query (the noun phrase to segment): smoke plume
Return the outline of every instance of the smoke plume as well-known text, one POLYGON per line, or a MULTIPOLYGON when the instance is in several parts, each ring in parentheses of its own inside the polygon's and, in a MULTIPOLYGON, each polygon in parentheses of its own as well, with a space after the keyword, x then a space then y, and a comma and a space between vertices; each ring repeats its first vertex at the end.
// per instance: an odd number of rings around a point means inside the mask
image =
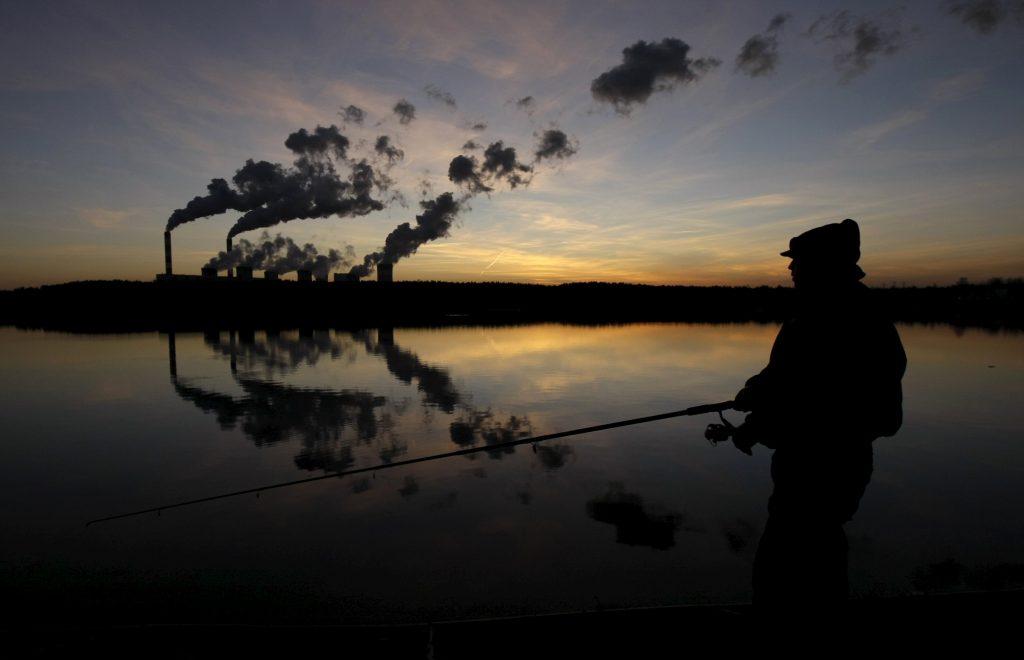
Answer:
POLYGON ((392 164, 404 158, 404 151, 392 144, 389 137, 385 135, 380 135, 376 140, 374 148, 376 153, 387 158, 388 162, 392 164))
POLYGON ((399 122, 404 125, 407 125, 415 119, 415 106, 405 99, 401 99, 393 106, 393 111, 399 118, 399 122))
POLYGON ((1009 2, 1005 0, 954 0, 946 2, 946 9, 949 15, 956 17, 964 24, 974 29, 981 34, 990 34, 1006 19, 1012 5, 1016 10, 1018 17, 1024 18, 1024 3, 1019 0, 1015 2, 1009 2))
POLYGON ((335 125, 329 127, 317 126, 312 133, 303 128, 288 136, 284 145, 295 154, 317 157, 329 154, 340 160, 346 159, 349 141, 335 125))
POLYGON ((591 91, 594 100, 612 103, 619 114, 628 114, 634 105, 644 103, 654 92, 670 90, 677 84, 686 84, 695 82, 703 75, 720 64, 720 60, 713 58, 690 59, 689 55, 690 47, 684 42, 675 38, 667 38, 657 43, 640 41, 622 50, 623 62, 592 80, 591 91))
POLYGON ((749 38, 742 47, 736 59, 736 70, 741 71, 752 77, 770 74, 774 71, 778 61, 778 45, 777 34, 789 18, 789 14, 783 13, 775 16, 764 33, 757 34, 749 38))
POLYGON ((554 158, 563 159, 567 158, 575 154, 578 150, 579 145, 577 141, 571 140, 563 131, 556 129, 549 129, 542 132, 539 136, 539 141, 534 153, 537 160, 554 158))
POLYGON ((439 88, 436 86, 429 84, 424 87, 424 90, 428 97, 441 102, 450 108, 455 109, 456 107, 456 101, 452 94, 439 88))
POLYGON ((841 11, 831 15, 823 16, 814 22, 808 30, 808 34, 834 43, 836 48, 835 65, 845 82, 869 69, 881 55, 890 55, 896 52, 902 47, 903 33, 892 18, 887 26, 880 22, 851 16, 847 11, 841 11))
POLYGON ((208 262, 207 266, 222 270, 244 266, 257 270, 271 271, 281 274, 298 270, 310 270, 317 278, 326 278, 330 272, 348 268, 355 261, 356 255, 352 246, 346 245, 343 251, 332 249, 322 255, 313 244, 308 243, 300 247, 292 239, 279 234, 272 238, 264 231, 256 242, 251 242, 243 238, 235 244, 230 252, 222 251, 208 262))
POLYGON ((362 264, 354 266, 350 271, 350 275, 356 277, 367 277, 379 263, 393 263, 416 252, 422 244, 447 235, 452 224, 462 208, 463 200, 456 200, 451 192, 445 192, 434 199, 419 202, 424 212, 415 217, 416 226, 411 226, 408 222, 398 225, 387 237, 383 248, 364 257, 362 264))
POLYGON ((334 125, 327 127, 317 126, 312 132, 302 129, 288 136, 284 145, 298 156, 291 168, 266 161, 247 160, 232 178, 233 187, 225 179, 215 178, 207 186, 208 195, 195 197, 183 208, 175 210, 168 220, 166 230, 172 230, 183 223, 233 210, 245 213, 230 230, 229 237, 253 229, 269 227, 282 222, 302 218, 364 215, 383 208, 384 204, 373 197, 374 190, 387 191, 390 181, 364 161, 352 162, 348 159, 349 140, 334 125), (336 164, 349 170, 344 178, 336 169, 336 164))
POLYGON ((245 213, 228 232, 228 238, 249 230, 264 228, 295 219, 324 218, 334 215, 343 216, 361 216, 384 208, 384 204, 371 196, 375 189, 386 190, 390 183, 389 179, 379 176, 372 166, 364 161, 352 164, 349 177, 342 179, 331 161, 319 161, 301 157, 287 174, 274 199, 245 213))
POLYGON ((516 152, 513 147, 506 147, 500 140, 489 145, 484 151, 484 156, 481 170, 491 175, 497 179, 504 179, 513 189, 520 185, 528 185, 530 179, 525 176, 532 173, 532 167, 521 163, 517 159, 516 152))
POLYGON ((529 95, 521 98, 515 101, 516 108, 525 111, 528 116, 532 116, 536 108, 536 101, 532 95, 529 95))
POLYGON ((366 112, 362 109, 354 105, 349 105, 346 107, 342 108, 338 114, 343 118, 343 122, 348 123, 350 122, 358 125, 362 125, 366 116, 366 112))
MULTIPOLYGON (((484 151, 482 161, 478 161, 475 156, 457 155, 450 163, 448 175, 451 181, 466 188, 471 194, 493 191, 493 184, 504 181, 512 188, 528 185, 532 177, 533 168, 519 161, 514 147, 506 147, 501 140, 489 145, 484 151)), ((463 148, 470 148, 468 143, 463 148)))
POLYGON ((476 158, 472 156, 458 155, 450 163, 448 174, 449 179, 453 182, 468 189, 471 193, 475 194, 487 192, 491 192, 493 189, 485 184, 477 170, 478 162, 476 158))

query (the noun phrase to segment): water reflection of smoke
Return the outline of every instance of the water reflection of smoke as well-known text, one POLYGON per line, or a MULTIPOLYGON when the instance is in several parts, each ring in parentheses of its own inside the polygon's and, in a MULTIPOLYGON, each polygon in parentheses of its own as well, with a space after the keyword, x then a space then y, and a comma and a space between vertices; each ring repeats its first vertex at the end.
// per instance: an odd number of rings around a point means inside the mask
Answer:
MULTIPOLYGON (((453 442, 461 447, 473 446, 481 442, 487 445, 497 445, 532 436, 532 427, 528 418, 511 415, 506 421, 498 420, 490 410, 476 410, 470 408, 450 424, 450 437, 453 442)), ((486 452, 491 459, 500 459, 503 455, 514 453, 515 447, 498 447, 491 451, 486 452)))
MULTIPOLYGON (((496 446, 486 454, 495 460, 514 452, 514 447, 496 447, 502 443, 530 437, 534 433, 529 418, 519 415, 502 416, 472 406, 456 387, 447 369, 427 364, 414 353, 397 345, 389 329, 342 334, 325 331, 305 331, 298 334, 231 332, 226 343, 219 332, 206 332, 204 342, 216 353, 231 360, 233 378, 245 395, 234 396, 205 389, 178 377, 173 336, 168 336, 172 383, 179 396, 205 412, 214 413, 222 429, 239 428, 256 446, 269 446, 298 438, 302 446, 294 461, 301 470, 335 472, 352 468, 356 461, 354 446, 375 444, 380 464, 392 463, 407 453, 409 445, 398 436, 394 415, 402 416, 406 409, 400 404, 365 391, 298 387, 271 378, 324 360, 355 359, 355 346, 362 345, 369 355, 382 358, 390 374, 408 386, 415 382, 427 411, 433 408, 457 416, 448 429, 450 438, 459 447, 496 446), (261 372, 269 376, 265 380, 252 376, 261 372)), ((574 451, 565 444, 533 446, 538 464, 548 471, 562 467, 574 451)), ((368 481, 353 483, 353 492, 363 492, 371 486, 368 481)))
MULTIPOLYGON (((586 509, 588 516, 597 521, 614 525, 616 529, 616 542, 633 546, 645 546, 660 550, 667 550, 675 545, 675 535, 684 525, 684 515, 673 512, 659 512, 648 507, 641 496, 625 491, 623 484, 616 482, 611 482, 607 494, 587 502, 586 509)), ((692 527, 686 531, 703 531, 692 527)))
MULTIPOLYGON (((351 444, 342 437, 346 429, 354 429, 357 442, 370 443, 378 436, 379 428, 376 410, 386 404, 386 398, 362 391, 310 389, 294 387, 276 383, 236 377, 246 396, 238 398, 191 385, 179 378, 173 380, 175 390, 182 399, 189 401, 205 412, 214 412, 222 429, 230 429, 240 425, 244 434, 258 446, 269 446, 295 438, 300 440, 302 448, 295 458, 296 466, 304 470, 338 471, 350 467, 354 461, 351 444)), ((389 448, 391 458, 404 452, 404 447, 395 445, 389 448)))
POLYGON ((338 360, 346 357, 351 360, 355 357, 355 345, 325 331, 305 331, 298 337, 268 332, 261 341, 256 341, 254 333, 240 333, 238 343, 220 344, 220 333, 206 333, 204 340, 210 348, 231 359, 248 371, 261 371, 268 377, 293 372, 301 366, 314 366, 322 359, 338 360))
POLYGON ((394 343, 392 333, 386 329, 377 332, 377 338, 375 342, 369 331, 354 332, 352 338, 363 343, 368 354, 383 357, 390 373, 401 382, 410 385, 416 379, 418 390, 423 393, 425 402, 430 405, 435 406, 447 413, 452 413, 462 399, 446 369, 429 365, 421 361, 415 353, 403 349, 394 343))

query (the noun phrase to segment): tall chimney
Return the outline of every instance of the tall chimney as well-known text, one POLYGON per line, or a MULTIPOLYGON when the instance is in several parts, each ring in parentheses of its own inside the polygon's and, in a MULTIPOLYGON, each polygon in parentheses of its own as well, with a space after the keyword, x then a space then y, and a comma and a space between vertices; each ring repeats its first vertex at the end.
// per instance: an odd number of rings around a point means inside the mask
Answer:
MULTIPOLYGON (((169 366, 171 379, 175 380, 177 376, 176 349, 175 333, 171 330, 168 335, 169 366)), ((167 231, 165 235, 170 234, 167 231)))
POLYGON ((171 239, 171 233, 169 230, 164 232, 165 269, 165 273, 169 276, 172 275, 171 239))
MULTIPOLYGON (((232 248, 232 240, 230 236, 226 240, 226 250, 229 255, 232 248)), ((232 278, 234 274, 232 269, 228 267, 226 274, 227 278, 232 278)))

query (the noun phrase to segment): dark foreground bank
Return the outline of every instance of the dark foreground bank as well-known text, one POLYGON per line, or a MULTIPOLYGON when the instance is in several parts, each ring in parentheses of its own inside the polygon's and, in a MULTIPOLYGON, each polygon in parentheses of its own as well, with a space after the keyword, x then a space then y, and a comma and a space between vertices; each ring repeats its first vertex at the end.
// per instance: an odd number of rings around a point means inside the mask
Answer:
POLYGON ((732 657, 739 652, 760 653, 780 646, 798 657, 817 657, 825 653, 859 652, 919 653, 932 651, 1005 652, 1016 637, 1017 614, 1024 600, 1024 591, 1008 591, 934 596, 916 596, 852 601, 840 615, 824 617, 809 603, 806 611, 782 618, 759 615, 747 605, 688 606, 584 612, 470 621, 428 622, 386 626, 192 624, 60 626, 48 621, 7 631, 8 648, 19 657, 61 657, 97 651, 106 657, 193 658, 229 657, 282 658, 301 653, 327 653, 342 657, 422 658, 441 659, 583 657, 587 658, 676 657, 694 653, 732 657))
MULTIPOLYGON (((397 282, 316 282, 183 278, 149 282, 117 281, 88 281, 0 292, 0 324, 32 328, 91 331, 199 330, 206 328, 368 327, 386 325, 512 324, 551 321, 590 323, 660 321, 695 322, 777 322, 787 319, 796 301, 794 289, 786 287, 719 287, 659 286, 601 283, 576 283, 557 286, 497 283, 397 282)), ((872 289, 872 293, 894 321, 939 323, 998 328, 1024 328, 1024 282, 1015 281, 944 287, 872 289)))

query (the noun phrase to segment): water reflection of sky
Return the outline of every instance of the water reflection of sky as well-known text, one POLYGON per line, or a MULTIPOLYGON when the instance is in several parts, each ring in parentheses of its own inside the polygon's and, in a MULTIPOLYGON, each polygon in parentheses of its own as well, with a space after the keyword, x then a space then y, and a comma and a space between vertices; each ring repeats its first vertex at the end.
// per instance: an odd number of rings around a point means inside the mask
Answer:
MULTIPOLYGON (((545 325, 502 328, 180 334, 168 335, 78 336, 0 329, 0 391, 5 429, 0 467, 5 542, 2 561, 26 583, 86 601, 100 576, 118 575, 120 594, 162 593, 164 614, 189 593, 231 593, 208 606, 220 613, 272 591, 328 620, 365 620, 551 611, 606 606, 747 600, 750 565, 770 489, 767 451, 749 458, 727 447, 710 448, 700 437, 709 417, 676 419, 561 441, 369 473, 89 527, 82 524, 94 517, 356 467, 729 399, 744 379, 763 365, 777 328, 757 325, 631 325, 598 327, 545 325)), ((1006 584, 1024 557, 1024 497, 1017 486, 1024 475, 1018 436, 1024 365, 1021 336, 910 325, 901 329, 911 363, 905 380, 906 423, 899 436, 876 443, 876 475, 849 530, 853 591, 862 594, 1006 584)), ((261 616, 289 616, 284 605, 267 605, 261 616)))

